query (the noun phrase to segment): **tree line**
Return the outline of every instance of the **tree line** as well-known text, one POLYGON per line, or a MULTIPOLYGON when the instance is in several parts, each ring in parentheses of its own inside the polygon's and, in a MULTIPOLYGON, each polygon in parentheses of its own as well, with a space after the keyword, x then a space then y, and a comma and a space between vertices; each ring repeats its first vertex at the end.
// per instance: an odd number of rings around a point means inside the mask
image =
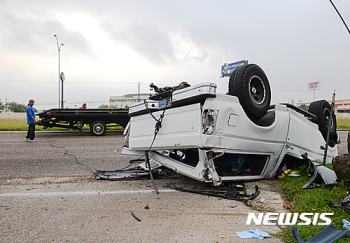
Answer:
MULTIPOLYGON (((18 102, 12 101, 3 103, 0 99, 0 112, 3 111, 21 112, 26 112, 27 106, 27 105, 16 103, 18 102)), ((34 111, 37 112, 37 111, 34 107, 34 111)))

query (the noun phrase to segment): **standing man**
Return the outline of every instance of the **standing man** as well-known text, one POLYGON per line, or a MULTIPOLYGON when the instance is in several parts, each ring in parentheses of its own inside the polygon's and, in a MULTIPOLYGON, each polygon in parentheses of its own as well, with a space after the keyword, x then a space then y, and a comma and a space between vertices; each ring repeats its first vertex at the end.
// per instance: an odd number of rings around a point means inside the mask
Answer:
POLYGON ((28 129, 28 133, 27 134, 26 139, 31 142, 34 142, 35 134, 35 125, 37 122, 35 119, 35 112, 33 108, 34 102, 36 102, 32 99, 30 99, 27 108, 27 124, 29 125, 28 129))

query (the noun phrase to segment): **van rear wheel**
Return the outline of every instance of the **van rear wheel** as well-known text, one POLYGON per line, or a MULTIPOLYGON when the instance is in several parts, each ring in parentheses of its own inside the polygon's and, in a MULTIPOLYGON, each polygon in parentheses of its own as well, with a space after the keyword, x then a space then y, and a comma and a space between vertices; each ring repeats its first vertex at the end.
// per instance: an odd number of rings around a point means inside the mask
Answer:
POLYGON ((266 75, 262 69, 258 65, 254 64, 250 64, 245 66, 240 67, 234 70, 229 80, 229 90, 228 94, 234 96, 238 97, 240 103, 248 117, 253 120, 257 120, 264 116, 267 112, 270 106, 271 94, 270 86, 266 75))
MULTIPOLYGON (((309 108, 309 112, 313 114, 317 117, 313 122, 317 124, 321 133, 325 140, 327 139, 327 134, 330 121, 331 107, 331 105, 325 100, 318 100, 320 101, 315 101, 310 104, 309 108)), ((333 110, 331 129, 330 127, 330 134, 329 139, 332 140, 337 140, 336 127, 337 129, 336 118, 336 117, 333 110)))

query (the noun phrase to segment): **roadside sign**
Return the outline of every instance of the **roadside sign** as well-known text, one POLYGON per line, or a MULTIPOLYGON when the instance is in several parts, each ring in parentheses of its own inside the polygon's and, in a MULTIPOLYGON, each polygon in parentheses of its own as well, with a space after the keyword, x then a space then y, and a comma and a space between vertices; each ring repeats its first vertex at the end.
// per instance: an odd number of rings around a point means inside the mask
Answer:
POLYGON ((65 77, 64 72, 61 72, 60 77, 60 78, 62 82, 65 81, 65 77))
POLYGON ((314 82, 308 83, 308 91, 313 91, 322 89, 321 88, 321 81, 316 81, 318 82, 314 82))
POLYGON ((248 64, 248 62, 247 60, 244 60, 240 61, 228 64, 229 63, 224 63, 224 64, 221 68, 221 73, 222 77, 229 76, 231 75, 233 71, 237 68, 248 64))
POLYGON ((316 81, 318 82, 314 82, 308 83, 308 91, 314 91, 314 102, 315 100, 315 92, 316 90, 320 90, 321 88, 321 81, 316 81))

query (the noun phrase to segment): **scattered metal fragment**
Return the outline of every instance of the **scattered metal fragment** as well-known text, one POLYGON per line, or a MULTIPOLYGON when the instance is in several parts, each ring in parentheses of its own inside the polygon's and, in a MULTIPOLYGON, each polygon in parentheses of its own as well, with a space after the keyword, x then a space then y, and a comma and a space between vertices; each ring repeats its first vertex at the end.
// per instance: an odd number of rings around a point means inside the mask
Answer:
POLYGON ((134 218, 140 222, 141 222, 141 219, 140 219, 136 216, 135 215, 132 211, 131 214, 134 218))
POLYGON ((150 175, 149 172, 149 166, 150 167, 153 174, 160 175, 164 175, 168 177, 170 177, 175 173, 169 169, 165 168, 159 168, 163 166, 151 159, 149 161, 150 165, 148 166, 148 162, 144 162, 135 167, 126 169, 128 168, 112 171, 103 171, 97 170, 94 172, 95 178, 99 180, 102 179, 112 180, 140 178, 141 177, 146 177, 150 175))
MULTIPOLYGON (((163 166, 161 164, 157 162, 152 159, 149 159, 150 166, 151 170, 154 170, 159 168, 163 166)), ((149 171, 149 167, 147 161, 145 161, 145 162, 138 165, 138 167, 144 170, 145 171, 149 171)))
POLYGON ((350 195, 349 195, 347 196, 343 199, 342 199, 340 204, 336 203, 338 202, 332 202, 327 200, 323 200, 327 202, 328 203, 326 204, 332 207, 335 207, 343 209, 343 210, 349 214, 350 214, 350 195))
POLYGON ((246 188, 244 182, 243 184, 243 188, 239 188, 235 186, 233 186, 227 189, 228 188, 220 188, 222 187, 209 189, 203 188, 193 188, 177 187, 175 184, 174 187, 175 189, 180 191, 187 192, 195 193, 205 195, 211 196, 243 202, 248 206, 251 206, 249 200, 252 200, 259 196, 260 192, 257 185, 255 187, 255 192, 250 195, 246 194, 246 188), (245 191, 244 195, 238 191, 245 191))
POLYGON ((95 176, 96 179, 101 180, 99 179, 115 180, 119 179, 136 178, 147 176, 150 174, 147 172, 142 171, 135 169, 137 168, 131 168, 133 169, 125 170, 107 171, 100 171, 98 170, 94 172, 95 176))

